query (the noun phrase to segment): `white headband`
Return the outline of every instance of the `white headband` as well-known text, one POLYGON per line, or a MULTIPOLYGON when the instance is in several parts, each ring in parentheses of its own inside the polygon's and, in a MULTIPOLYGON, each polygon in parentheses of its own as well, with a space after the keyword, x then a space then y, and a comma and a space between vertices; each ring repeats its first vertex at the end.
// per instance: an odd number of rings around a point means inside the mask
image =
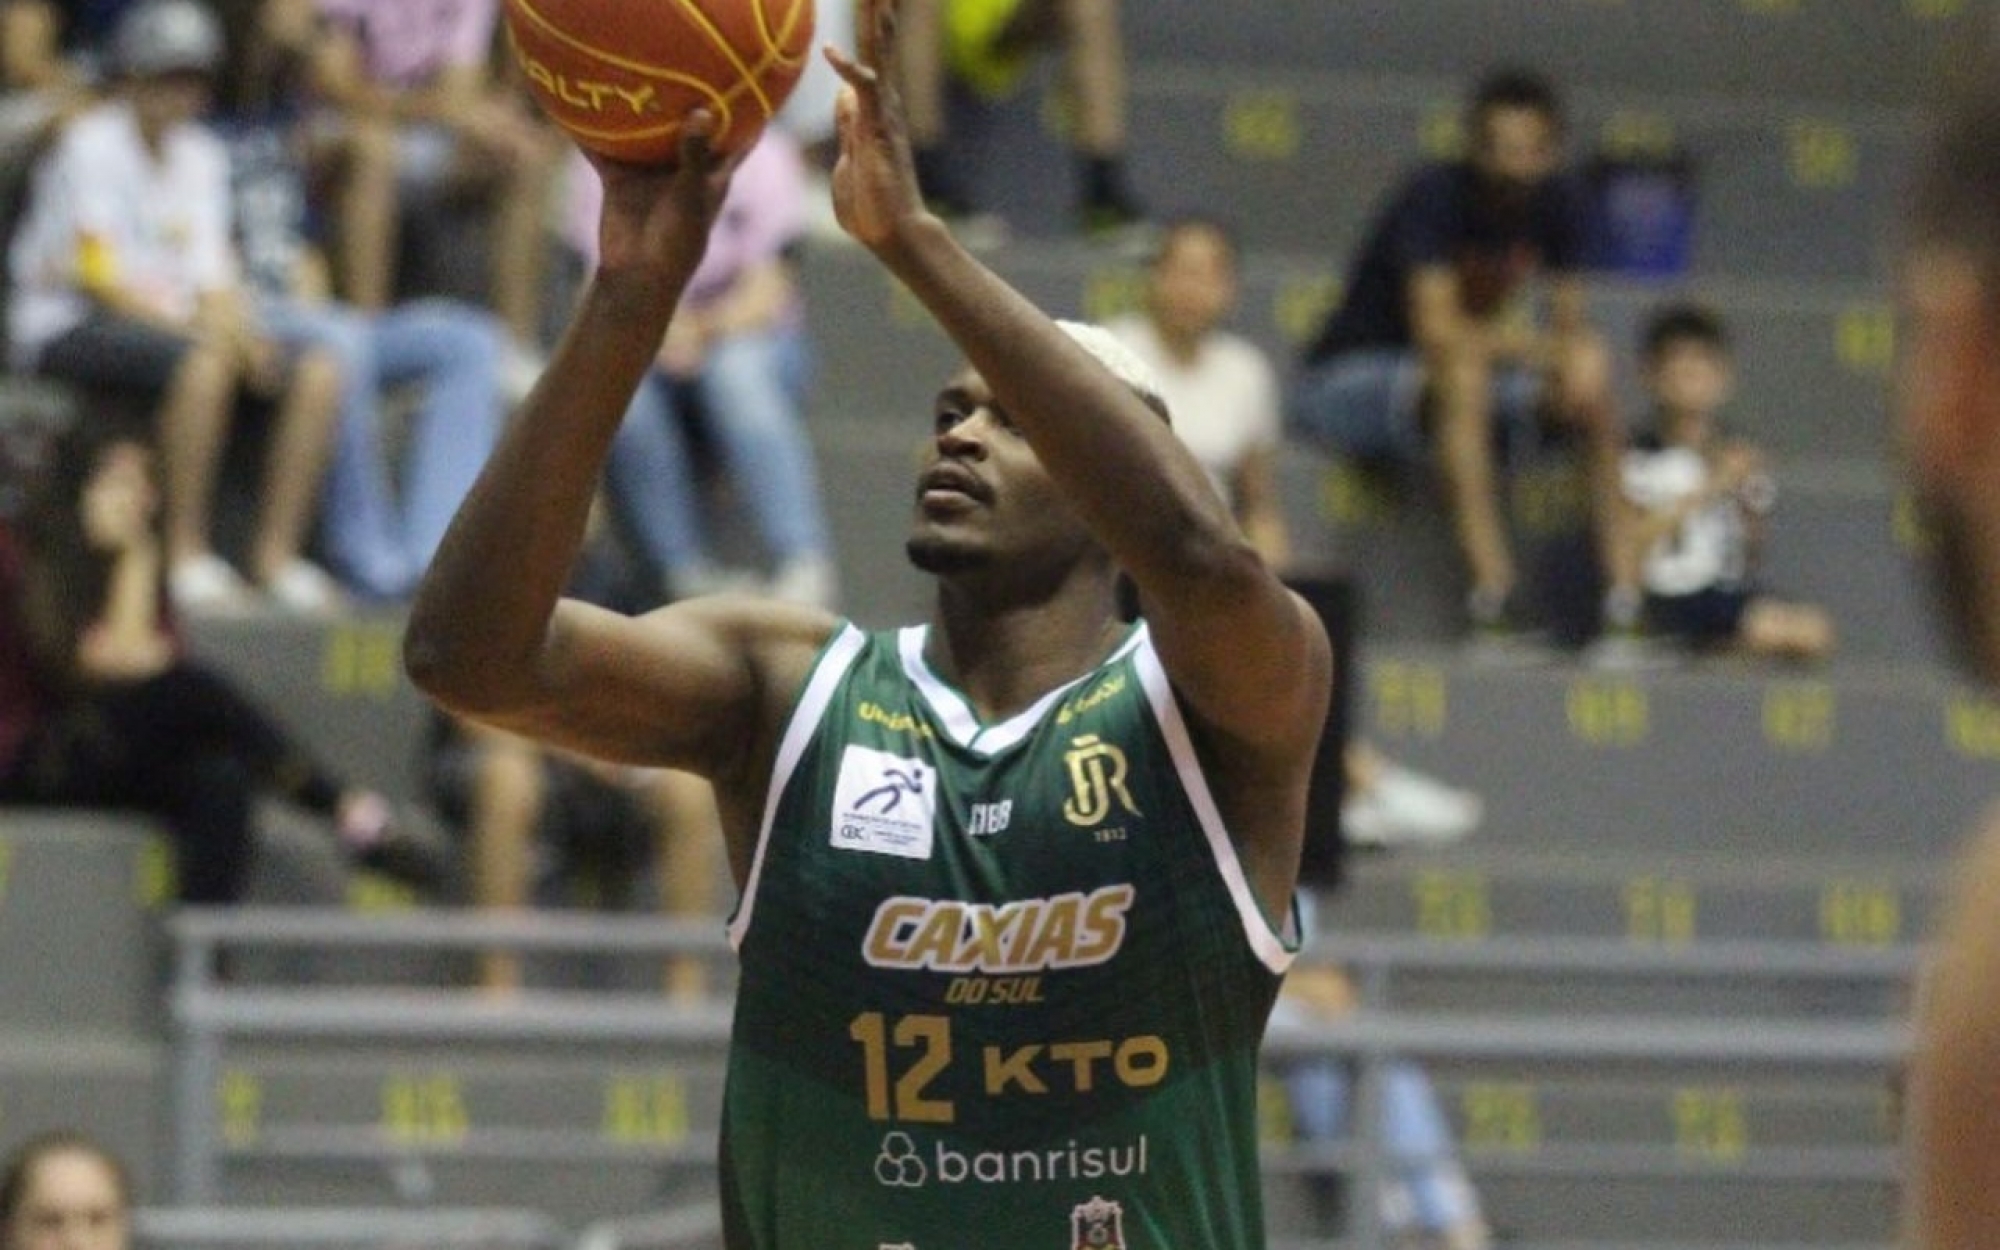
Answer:
POLYGON ((1123 383, 1151 404, 1164 411, 1167 407, 1156 372, 1112 333, 1097 325, 1068 320, 1059 320, 1055 323, 1073 340, 1123 383))

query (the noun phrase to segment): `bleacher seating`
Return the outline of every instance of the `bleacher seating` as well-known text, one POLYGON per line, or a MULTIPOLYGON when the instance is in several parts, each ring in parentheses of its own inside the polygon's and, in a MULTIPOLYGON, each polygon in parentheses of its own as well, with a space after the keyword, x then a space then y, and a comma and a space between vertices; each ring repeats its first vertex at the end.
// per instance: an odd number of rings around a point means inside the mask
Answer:
MULTIPOLYGON (((1424 481, 1388 482, 1299 447, 1284 466, 1287 507, 1307 556, 1354 572, 1366 599, 1361 717, 1387 751, 1483 793, 1488 823, 1464 846, 1364 856, 1325 916, 1352 958, 1390 963, 1392 993, 1342 1032, 1273 1043, 1426 1059, 1494 1221, 1522 1250, 1733 1250, 1885 1246, 1893 1236, 1895 1111, 1888 1090, 1911 947, 1925 936, 1946 860, 1993 786, 2000 708, 1945 677, 1917 577, 1925 537, 1895 475, 1885 414, 1896 331, 1885 281, 1898 183, 1938 69, 1987 16, 1963 0, 1364 0, 1147 0, 1129 5, 1135 179, 1161 210, 1217 210, 1246 236, 1244 331, 1287 360, 1330 304, 1357 228, 1410 160, 1451 149, 1465 81, 1502 60, 1540 65, 1571 89, 1576 153, 1693 158, 1700 211, 1687 278, 1595 277, 1595 306, 1621 348, 1651 301, 1686 290, 1716 303, 1737 333, 1741 428, 1775 450, 1782 496, 1768 556, 1775 587, 1833 607, 1845 654, 1823 672, 1717 666, 1643 677, 1473 668, 1446 647, 1460 611, 1449 538, 1424 481), (1747 961, 1737 976, 1698 971, 1711 958, 1747 961)), ((112 817, 6 812, 0 827, 0 1142, 80 1119, 121 1148, 160 1210, 140 1222, 164 1244, 259 1244, 239 1218, 300 1208, 528 1207, 598 1250, 713 1247, 711 1168, 723 1002, 686 1012, 649 995, 657 971, 597 946, 544 954, 618 967, 580 979, 604 991, 496 1002, 459 996, 466 945, 432 932, 412 949, 366 941, 428 920, 382 889, 354 890, 323 844, 276 817, 257 901, 390 908, 318 933, 297 913, 239 952, 228 992, 177 1000, 184 1033, 164 1028, 159 990, 164 854, 149 828, 112 817), (169 1202, 226 1205, 208 1225, 169 1202), (680 1205, 666 1222, 611 1220, 680 1205)), ((900 558, 913 454, 955 350, 862 254, 814 244, 803 268, 820 365, 811 417, 851 614, 874 626, 923 615, 926 587, 900 558)), ((425 707, 401 673, 393 612, 338 622, 203 622, 192 639, 355 777, 411 799, 425 707)), ((1101 317, 1132 305, 1140 278, 1133 261, 1071 241, 1055 112, 1022 103, 963 120, 982 150, 979 187, 1025 235, 992 262, 1053 312, 1101 317)), ((1582 511, 1561 456, 1525 467, 1509 501, 1538 573, 1574 567, 1582 511)), ((1323 1157, 1291 1146, 1277 1125, 1267 1161, 1275 1247, 1333 1245, 1298 1184, 1311 1169, 1379 1167, 1353 1148, 1323 1157)), ((61 416, 60 394, 0 379, 0 438, 61 416)), ((476 237, 445 234, 432 261, 441 274, 476 237)))

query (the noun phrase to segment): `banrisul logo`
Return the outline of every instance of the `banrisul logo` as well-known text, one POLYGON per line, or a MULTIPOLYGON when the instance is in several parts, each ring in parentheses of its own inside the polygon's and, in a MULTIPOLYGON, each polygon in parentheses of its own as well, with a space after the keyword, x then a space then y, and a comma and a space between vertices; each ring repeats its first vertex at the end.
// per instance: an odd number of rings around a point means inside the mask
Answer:
POLYGON ((928 860, 932 855, 937 787, 936 772, 927 762, 849 744, 843 752, 831 815, 830 843, 835 849, 928 860))
MULTIPOLYGON (((935 1187, 1055 1184, 1146 1176, 1150 1172, 1149 1140, 1145 1133, 1125 1142, 1083 1144, 1073 1140, 1033 1149, 983 1150, 953 1146, 941 1140, 920 1142, 912 1134, 899 1130, 886 1134, 873 1161, 874 1178, 881 1187, 894 1190, 917 1190, 935 1187)), ((1124 1250, 1122 1211, 1116 1203, 1095 1198, 1077 1207, 1072 1216, 1072 1245, 1078 1250, 1124 1250)))

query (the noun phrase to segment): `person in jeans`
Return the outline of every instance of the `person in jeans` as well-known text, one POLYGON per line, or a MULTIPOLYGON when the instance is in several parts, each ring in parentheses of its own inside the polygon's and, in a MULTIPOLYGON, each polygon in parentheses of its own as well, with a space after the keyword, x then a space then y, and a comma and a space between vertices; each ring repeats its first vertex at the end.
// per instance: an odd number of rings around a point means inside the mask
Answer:
POLYGON ((504 418, 502 388, 505 330, 492 313, 441 297, 370 309, 329 299, 326 258, 310 231, 309 151, 329 136, 325 126, 307 124, 310 59, 321 22, 311 0, 259 0, 235 31, 239 44, 223 87, 224 113, 217 126, 230 149, 237 247, 262 320, 274 337, 300 348, 328 353, 339 365, 342 397, 322 512, 322 543, 332 567, 364 599, 406 599, 498 435, 504 418), (383 417, 386 404, 407 387, 417 392, 399 475, 392 476, 383 417))
MULTIPOLYGON (((801 413, 810 350, 788 252, 804 227, 804 172, 795 142, 773 127, 742 161, 700 267, 619 432, 606 470, 609 502, 646 562, 663 578, 668 597, 685 597, 727 588, 735 581, 720 571, 702 520, 701 495, 684 423, 690 403, 696 406, 771 559, 770 594, 789 600, 830 606, 838 590, 812 450, 801 413)), ((596 257, 601 181, 579 154, 574 163, 569 241, 586 260, 596 257)))
POLYGON ((1435 458, 1469 584, 1467 611, 1475 640, 1503 644, 1523 639, 1516 561, 1503 514, 1498 460, 1505 449, 1555 427, 1577 438, 1587 478, 1605 591, 1604 624, 1617 636, 1636 632, 1640 596, 1621 531, 1620 469, 1623 437, 1611 389, 1611 353, 1590 318, 1582 277, 1592 226, 1584 191, 1560 170, 1566 118, 1556 89, 1536 73, 1502 69, 1481 80, 1468 106, 1466 158, 1422 165, 1399 186, 1368 229, 1346 276, 1343 299, 1311 344, 1289 398, 1290 421, 1300 437, 1355 459, 1409 463, 1435 458), (1547 316, 1537 320, 1525 299, 1535 281, 1547 286, 1547 316))
POLYGON ((287 352, 260 321, 239 281, 230 239, 227 155, 200 121, 225 49, 220 23, 198 0, 145 0, 123 14, 108 56, 119 85, 113 97, 71 122, 34 175, 27 211, 10 248, 9 344, 15 366, 96 392, 131 398, 153 414, 167 479, 167 574, 176 597, 189 611, 248 607, 251 588, 214 547, 210 512, 238 394, 270 404, 275 410, 246 570, 272 600, 294 610, 324 611, 339 603, 337 586, 301 553, 324 472, 339 384, 337 365, 326 352, 287 352))

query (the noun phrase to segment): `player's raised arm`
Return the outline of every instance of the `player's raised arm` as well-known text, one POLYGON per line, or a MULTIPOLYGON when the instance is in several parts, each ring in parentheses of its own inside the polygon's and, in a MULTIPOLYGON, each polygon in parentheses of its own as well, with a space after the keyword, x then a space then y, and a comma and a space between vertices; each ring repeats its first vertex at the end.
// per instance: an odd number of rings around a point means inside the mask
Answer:
POLYGON ((708 150, 714 119, 700 112, 689 120, 677 167, 649 168, 605 164, 600 262, 552 361, 466 499, 418 590, 403 649, 412 680, 444 706, 469 717, 598 756, 711 771, 717 743, 747 731, 757 681, 748 659, 757 624, 752 609, 690 604, 635 620, 560 597, 579 549, 609 445, 632 396, 655 356, 677 302, 702 256, 731 168, 708 150))
POLYGON ((952 337, 1089 529, 1139 588, 1159 651, 1183 697, 1206 726, 1269 761, 1309 754, 1323 720, 1331 661, 1324 632, 1308 609, 1284 587, 1247 542, 1201 468, 1158 414, 1025 298, 966 251, 922 204, 912 170, 896 82, 897 6, 894 0, 868 0, 861 11, 859 63, 828 51, 849 86, 840 103, 841 157, 834 179, 836 210, 845 229, 870 250, 911 290, 952 337))

